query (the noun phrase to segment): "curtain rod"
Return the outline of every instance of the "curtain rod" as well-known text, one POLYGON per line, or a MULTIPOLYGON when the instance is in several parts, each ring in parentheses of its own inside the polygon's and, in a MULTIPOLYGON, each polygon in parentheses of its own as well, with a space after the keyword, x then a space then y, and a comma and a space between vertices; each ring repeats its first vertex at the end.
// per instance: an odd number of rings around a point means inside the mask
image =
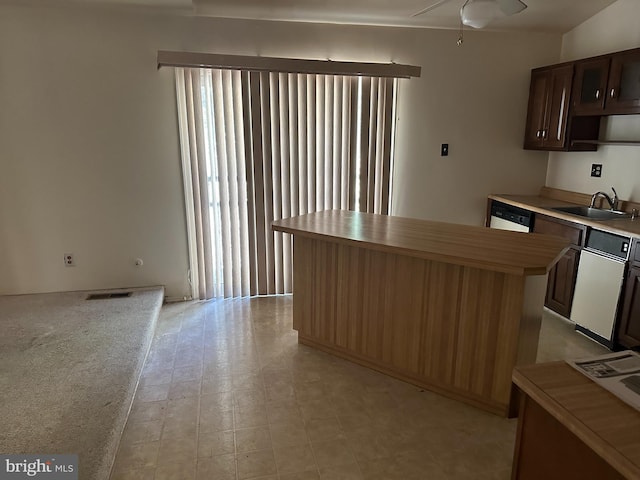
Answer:
POLYGON ((297 59, 268 57, 196 53, 190 52, 158 51, 157 58, 157 68, 168 66, 175 67, 208 68, 292 73, 315 74, 351 75, 360 75, 381 77, 408 78, 421 76, 421 67, 391 63, 371 63, 297 59))

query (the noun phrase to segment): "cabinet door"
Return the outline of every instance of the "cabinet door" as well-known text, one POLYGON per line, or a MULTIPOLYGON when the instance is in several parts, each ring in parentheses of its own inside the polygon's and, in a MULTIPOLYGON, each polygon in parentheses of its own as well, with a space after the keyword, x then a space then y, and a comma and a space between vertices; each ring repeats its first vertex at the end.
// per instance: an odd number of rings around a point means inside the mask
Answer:
POLYGON ((545 299, 545 306, 556 312, 568 318, 570 314, 572 305, 580 253, 580 248, 584 243, 586 227, 545 216, 541 215, 535 215, 533 232, 559 236, 564 238, 571 242, 574 246, 564 254, 549 273, 548 278, 547 291, 545 299))
POLYGON ((624 298, 623 309, 617 333, 617 339, 618 343, 626 348, 631 348, 640 346, 640 266, 634 266, 629 269, 627 277, 624 298))
POLYGON ((533 71, 531 77, 528 110, 525 134, 524 148, 541 148, 543 145, 543 138, 542 134, 544 127, 548 91, 551 78, 549 71, 533 71))
POLYGON ((605 111, 607 113, 640 113, 640 50, 632 52, 614 55, 611 60, 611 63, 605 111))
POLYGON ((565 146, 567 122, 573 76, 573 65, 553 69, 550 73, 550 91, 548 96, 547 109, 545 117, 545 122, 542 134, 543 138, 543 144, 547 147, 561 149, 565 146))
POLYGON ((524 148, 552 150, 561 150, 565 148, 567 122, 573 75, 573 65, 564 65, 564 66, 532 71, 526 129, 525 134, 524 148))
POLYGON ((607 86, 610 58, 606 57, 593 60, 578 62, 575 65, 575 79, 573 89, 573 114, 592 115, 602 114, 605 103, 605 90, 607 86))
POLYGON ((544 215, 537 214, 535 215, 533 232, 558 236, 564 238, 576 247, 580 247, 584 245, 586 229, 584 225, 565 221, 544 215))
POLYGON ((550 309, 568 318, 570 315, 574 293, 580 250, 571 247, 559 260, 549 274, 545 304, 550 309))

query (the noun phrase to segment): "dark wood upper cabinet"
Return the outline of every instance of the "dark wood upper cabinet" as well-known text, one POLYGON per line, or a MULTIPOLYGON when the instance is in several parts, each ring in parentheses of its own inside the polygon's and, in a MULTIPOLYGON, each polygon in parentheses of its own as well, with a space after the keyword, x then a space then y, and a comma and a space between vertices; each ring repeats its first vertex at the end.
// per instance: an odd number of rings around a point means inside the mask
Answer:
MULTIPOLYGON (((640 114, 640 48, 610 54, 561 64, 532 69, 527 119, 524 143, 524 149, 575 151, 595 151, 598 144, 615 144, 620 142, 599 139, 600 119, 606 115, 640 114)), ((639 145, 639 140, 621 143, 639 145)))
POLYGON ((567 123, 569 110, 573 75, 573 66, 571 64, 532 71, 527 121, 525 135, 524 148, 532 149, 563 150, 566 144, 567 123))
POLYGON ((605 113, 615 114, 634 113, 640 113, 640 49, 613 55, 611 61, 606 102, 605 103, 605 113))
POLYGON ((542 136, 542 132, 545 126, 545 116, 547 108, 550 79, 550 70, 533 70, 531 76, 530 91, 524 144, 525 148, 530 148, 543 147, 544 144, 542 136))
POLYGON ((635 49, 590 59, 575 62, 575 77, 573 87, 572 115, 596 115, 635 114, 640 113, 640 49, 635 49))
POLYGON ((574 71, 573 63, 569 63, 532 70, 527 118, 525 131, 524 148, 536 150, 581 151, 593 151, 597 148, 594 144, 574 143, 574 140, 588 140, 598 137, 599 125, 599 117, 571 117, 570 112, 574 71))
POLYGON ((575 69, 574 92, 572 104, 572 113, 576 115, 595 115, 602 114, 605 104, 606 93, 610 62, 610 57, 579 61, 575 63, 575 69))
POLYGON ((571 88, 573 76, 573 69, 571 65, 553 69, 550 76, 550 85, 548 105, 545 121, 545 128, 543 132, 544 145, 549 148, 564 148, 566 136, 568 114, 570 103, 571 88))

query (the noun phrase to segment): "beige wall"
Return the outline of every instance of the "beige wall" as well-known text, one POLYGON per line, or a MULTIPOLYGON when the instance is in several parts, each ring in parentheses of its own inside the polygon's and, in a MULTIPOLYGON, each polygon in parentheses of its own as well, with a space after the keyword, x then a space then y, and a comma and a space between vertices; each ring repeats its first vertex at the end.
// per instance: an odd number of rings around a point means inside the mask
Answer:
POLYGON ((490 192, 535 192, 545 180, 546 154, 521 150, 530 68, 558 61, 560 37, 555 35, 467 32, 464 48, 455 47, 456 31, 404 29, 202 19, 98 10, 28 8, 0 6, 0 294, 23 293, 164 284, 170 297, 188 295, 187 253, 173 76, 172 69, 156 70, 155 57, 157 49, 185 50, 239 54, 407 63, 423 66, 423 77, 401 82, 393 201, 395 214, 475 224, 482 223, 486 196, 490 192), (74 252, 78 265, 74 268, 63 267, 62 253, 74 252), (450 157, 439 157, 440 143, 450 143, 450 157), (133 266, 137 256, 145 261, 141 268, 133 266))
POLYGON ((522 149, 531 68, 557 61, 558 51, 555 37, 481 32, 468 32, 462 49, 454 44, 454 32, 443 31, 414 32, 416 49, 411 51, 411 61, 423 66, 423 77, 403 84, 400 99, 393 202, 395 214, 405 216, 480 225, 484 219, 487 193, 537 193, 544 180, 547 156, 544 152, 526 151, 522 149), (449 143, 449 157, 440 157, 440 145, 449 143))
MULTIPOLYGON (((640 201, 640 146, 600 146, 597 152, 581 153, 576 152, 568 153, 555 152, 550 154, 547 181, 548 186, 586 193, 593 193, 599 190, 609 191, 610 187, 614 186, 622 198, 640 201), (591 163, 599 163, 603 165, 602 178, 590 178, 591 163)), ((640 47, 640 29, 637 22, 640 17, 640 0, 619 0, 612 5, 563 36, 562 61, 566 61, 598 55, 611 52, 640 47)), ((630 116, 615 116, 604 119, 601 125, 601 139, 640 140, 640 114, 630 116)))

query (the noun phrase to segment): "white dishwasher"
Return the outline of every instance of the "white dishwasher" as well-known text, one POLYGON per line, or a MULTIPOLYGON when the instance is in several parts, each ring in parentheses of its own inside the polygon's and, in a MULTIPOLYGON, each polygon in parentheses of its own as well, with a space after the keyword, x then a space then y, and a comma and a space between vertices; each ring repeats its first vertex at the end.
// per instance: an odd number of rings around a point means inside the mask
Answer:
POLYGON ((490 228, 523 232, 529 232, 531 228, 532 216, 531 212, 517 207, 493 200, 491 206, 490 228))
POLYGON ((576 324, 576 329, 609 348, 613 348, 614 327, 617 314, 620 295, 624 279, 627 258, 629 250, 630 238, 598 230, 590 230, 588 235, 585 249, 581 252, 570 319, 576 324))

